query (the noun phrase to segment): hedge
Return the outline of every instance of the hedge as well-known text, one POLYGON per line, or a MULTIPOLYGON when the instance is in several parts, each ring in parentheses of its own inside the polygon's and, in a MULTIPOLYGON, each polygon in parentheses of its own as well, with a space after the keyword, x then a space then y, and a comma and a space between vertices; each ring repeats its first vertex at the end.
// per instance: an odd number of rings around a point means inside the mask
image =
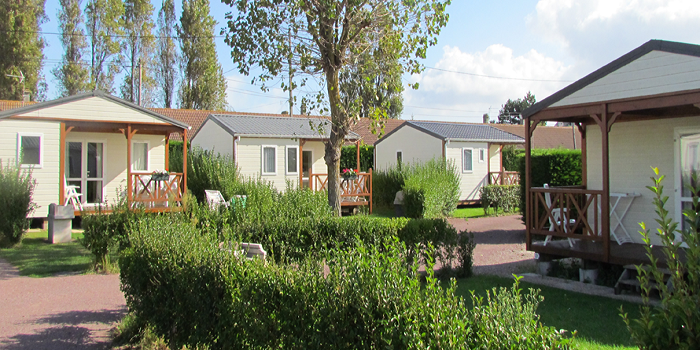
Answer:
MULTIPOLYGON (((574 186, 581 185, 582 175, 581 150, 559 149, 533 149, 531 153, 531 187, 541 187, 545 184, 552 186, 574 186)), ((520 184, 520 208, 522 213, 525 213, 525 154, 518 154, 519 172, 521 180, 520 184)))
MULTIPOLYGON (((357 153, 356 146, 343 146, 341 150, 341 154, 340 165, 341 169, 357 169, 357 153)), ((360 147, 360 167, 362 172, 367 172, 369 169, 374 167, 373 163, 374 161, 374 146, 370 145, 362 144, 360 147)))
POLYGON ((518 185, 488 185, 480 188, 480 198, 485 214, 488 214, 490 208, 494 208, 497 215, 500 209, 507 213, 514 211, 520 202, 520 189, 518 185))

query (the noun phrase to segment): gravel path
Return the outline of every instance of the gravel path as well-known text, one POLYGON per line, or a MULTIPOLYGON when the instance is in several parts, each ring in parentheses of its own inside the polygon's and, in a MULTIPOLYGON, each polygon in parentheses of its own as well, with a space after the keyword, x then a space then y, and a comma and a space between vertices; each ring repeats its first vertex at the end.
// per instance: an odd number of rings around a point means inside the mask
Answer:
POLYGON ((109 330, 124 316, 126 309, 124 296, 120 290, 118 275, 80 275, 40 278, 21 277, 12 265, 0 259, 0 349, 104 349, 110 346, 109 330))

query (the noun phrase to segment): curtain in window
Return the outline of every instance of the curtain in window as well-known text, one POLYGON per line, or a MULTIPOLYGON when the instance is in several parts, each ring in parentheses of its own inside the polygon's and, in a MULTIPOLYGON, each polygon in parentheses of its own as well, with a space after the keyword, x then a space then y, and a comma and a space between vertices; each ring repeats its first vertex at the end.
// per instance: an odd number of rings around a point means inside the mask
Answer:
POLYGON ((467 149, 463 150, 463 171, 471 171, 473 170, 472 159, 472 150, 470 149, 467 149))
POLYGON ((148 144, 143 142, 134 142, 132 145, 132 169, 136 171, 148 171, 148 144))
POLYGON ((272 147, 264 147, 263 150, 264 167, 263 171, 266 173, 274 173, 275 171, 275 149, 272 147))

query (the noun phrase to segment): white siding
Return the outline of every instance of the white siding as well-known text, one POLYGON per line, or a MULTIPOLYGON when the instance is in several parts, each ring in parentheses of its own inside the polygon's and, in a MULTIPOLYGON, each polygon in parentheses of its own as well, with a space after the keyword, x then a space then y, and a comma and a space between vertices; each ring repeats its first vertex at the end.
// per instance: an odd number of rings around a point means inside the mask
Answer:
POLYGON ((324 159, 325 153, 325 144, 321 141, 307 141, 303 146, 303 151, 307 151, 311 150, 312 152, 313 161, 312 170, 314 174, 328 174, 328 169, 324 159))
POLYGON ((231 157, 233 156, 233 136, 226 130, 211 120, 207 120, 201 127, 195 136, 191 139, 192 146, 196 147, 200 147, 205 150, 212 151, 231 157))
POLYGON ((111 121, 124 122, 147 123, 167 124, 166 122, 120 104, 98 97, 91 97, 85 99, 29 112, 18 116, 27 116, 54 119, 65 119, 95 121, 111 121))
POLYGON ((598 80, 552 105, 554 107, 635 97, 696 89, 700 88, 700 58, 692 56, 656 51, 652 51, 645 55, 598 80))
MULTIPOLYGON (((237 156, 239 169, 242 175, 246 177, 262 178, 264 180, 272 182, 275 187, 280 191, 286 190, 286 181, 289 180, 296 186, 298 183, 299 175, 293 175, 288 176, 285 174, 286 158, 285 154, 286 150, 286 146, 298 146, 300 141, 292 139, 264 138, 258 138, 240 137, 238 145, 238 154, 237 156), (276 175, 262 175, 262 146, 275 146, 276 150, 276 175)), ((317 157, 316 151, 313 157, 317 157)), ((304 149, 308 148, 305 144, 304 149)))
POLYGON ((499 144, 490 144, 489 150, 490 162, 490 172, 500 172, 501 162, 501 145, 499 144))
POLYGON ((419 161, 424 162, 434 158, 442 158, 442 140, 409 126, 403 126, 395 132, 384 137, 381 142, 375 145, 375 161, 377 170, 385 170, 396 166, 396 154, 398 150, 402 151, 402 162, 409 163, 419 161))
POLYGON ((48 205, 52 203, 57 203, 59 198, 59 151, 60 123, 48 121, 37 121, 4 119, 0 121, 0 159, 4 165, 8 162, 16 163, 17 154, 17 134, 23 132, 37 134, 43 134, 43 163, 41 168, 32 169, 32 175, 37 183, 34 193, 33 200, 38 206, 34 212, 29 216, 34 217, 46 217, 48 214, 48 205))
MULTIPOLYGON (((653 174, 651 167, 658 167, 661 174, 666 176, 664 183, 666 195, 670 197, 665 206, 672 217, 677 218, 674 189, 678 187, 674 162, 674 129, 685 127, 700 127, 700 117, 681 118, 615 123, 612 128, 609 137, 610 192, 636 192, 643 196, 635 198, 624 220, 623 224, 635 242, 642 243, 638 223, 644 222, 653 233, 658 226, 655 221, 657 217, 652 204, 653 194, 645 187, 652 184, 650 178, 653 174)), ((587 130, 587 176, 589 189, 602 190, 601 133, 599 127, 588 125, 587 130)), ((660 242, 655 239, 655 245, 660 242)))
POLYGON ((478 155, 480 149, 487 149, 488 144, 484 142, 456 142, 452 141, 447 143, 446 148, 446 160, 453 162, 457 169, 460 176, 460 189, 461 193, 459 199, 462 200, 479 200, 480 196, 479 189, 483 186, 488 184, 488 161, 479 162, 478 155), (473 149, 472 156, 473 171, 469 172, 463 172, 462 151, 465 148, 473 149))

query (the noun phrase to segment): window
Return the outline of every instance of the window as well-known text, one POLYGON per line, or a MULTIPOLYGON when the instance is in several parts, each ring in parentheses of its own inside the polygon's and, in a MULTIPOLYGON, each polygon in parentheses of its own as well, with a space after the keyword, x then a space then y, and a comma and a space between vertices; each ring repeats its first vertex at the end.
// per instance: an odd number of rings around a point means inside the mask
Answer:
POLYGON ((462 151, 462 171, 466 173, 467 172, 472 172, 473 170, 473 159, 472 155, 473 149, 467 148, 463 148, 462 151))
POLYGON ((687 229, 689 225, 682 214, 682 210, 692 208, 692 189, 698 185, 693 179, 694 174, 700 175, 700 132, 685 131, 680 135, 680 158, 679 168, 680 180, 680 191, 679 202, 677 202, 676 219, 680 222, 683 229, 687 229))
POLYGON ((276 146, 262 146, 262 175, 276 175, 276 146))
POLYGON ((298 167, 299 163, 298 158, 298 147, 294 146, 286 146, 286 173, 289 175, 294 175, 298 174, 298 167))
POLYGON ((484 162, 486 157, 486 149, 479 149, 479 162, 484 162))
POLYGON ((401 167, 402 161, 402 151, 400 150, 399 149, 396 153, 396 163, 399 168, 401 167))
POLYGON ((148 142, 132 142, 132 171, 148 171, 148 142))
POLYGON ((39 168, 42 166, 43 154, 42 155, 43 147, 43 134, 18 133, 17 158, 21 165, 21 167, 32 167, 39 168))

